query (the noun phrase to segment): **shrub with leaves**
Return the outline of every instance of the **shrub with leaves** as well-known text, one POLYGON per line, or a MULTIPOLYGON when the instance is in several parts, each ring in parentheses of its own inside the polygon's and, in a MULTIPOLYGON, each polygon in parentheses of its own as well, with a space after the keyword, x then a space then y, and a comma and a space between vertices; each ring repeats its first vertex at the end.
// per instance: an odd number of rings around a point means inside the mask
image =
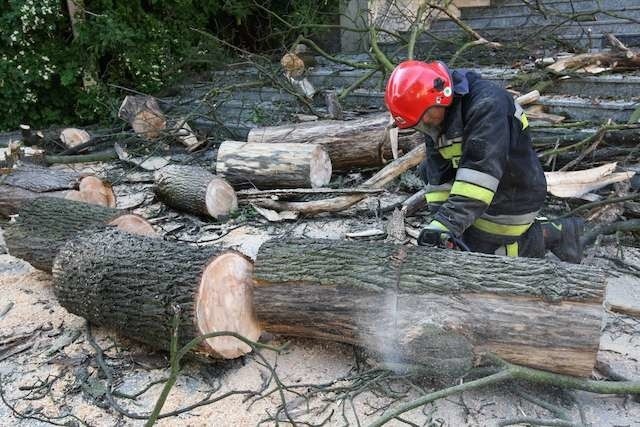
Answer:
MULTIPOLYGON (((191 74, 212 69, 229 58, 229 49, 224 50, 215 39, 195 30, 201 30, 236 45, 253 50, 267 50, 284 47, 297 35, 276 19, 268 17, 249 0, 76 0, 77 4, 83 4, 85 13, 77 16, 76 36, 73 31, 66 2, 55 0, 8 0, 0 4, 0 130, 13 129, 23 122, 39 127, 55 124, 82 124, 113 119, 122 93, 118 86, 153 94, 191 74)), ((306 0, 299 2, 260 2, 293 23, 323 22, 327 20, 325 12, 337 10, 337 0, 316 2, 306 0)))

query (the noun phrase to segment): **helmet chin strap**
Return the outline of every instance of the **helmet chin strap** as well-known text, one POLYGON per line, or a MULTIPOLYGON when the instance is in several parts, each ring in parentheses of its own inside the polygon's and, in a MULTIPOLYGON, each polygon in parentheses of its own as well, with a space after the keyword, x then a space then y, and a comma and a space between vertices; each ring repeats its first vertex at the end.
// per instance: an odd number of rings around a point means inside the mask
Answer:
POLYGON ((412 128, 418 131, 431 137, 433 141, 437 140, 441 132, 441 126, 436 126, 428 125, 421 120, 412 128))

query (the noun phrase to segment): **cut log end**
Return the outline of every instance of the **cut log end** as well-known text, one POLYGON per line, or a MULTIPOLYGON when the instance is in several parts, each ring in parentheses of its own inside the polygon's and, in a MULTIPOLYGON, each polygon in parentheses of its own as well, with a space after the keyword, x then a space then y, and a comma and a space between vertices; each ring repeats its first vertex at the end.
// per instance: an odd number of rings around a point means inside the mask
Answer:
POLYGON ((116 207, 116 197, 110 184, 106 183, 94 176, 88 176, 81 179, 79 186, 79 191, 73 190, 68 193, 65 198, 71 200, 83 202, 96 205, 114 208, 116 207))
POLYGON ((238 203, 236 193, 232 186, 223 179, 215 178, 208 183, 206 191, 205 198, 206 209, 210 216, 216 219, 220 219, 226 217, 238 208, 238 203))
POLYGON ((152 237, 159 237, 159 235, 153 228, 150 223, 140 216, 132 214, 127 214, 118 217, 110 222, 109 225, 114 226, 123 231, 133 234, 152 237))
MULTIPOLYGON (((196 322, 199 331, 203 334, 219 331, 231 331, 254 341, 259 338, 261 330, 254 314, 252 296, 252 283, 253 265, 249 260, 240 254, 233 252, 226 252, 214 259, 204 270, 196 299, 196 322)), ((239 357, 250 352, 252 347, 233 337, 217 337, 207 339, 206 344, 212 354, 228 359, 239 357)))
POLYGON ((329 156, 326 150, 320 146, 317 146, 312 155, 310 169, 310 180, 312 188, 321 188, 327 186, 330 181, 332 173, 332 164, 329 156))

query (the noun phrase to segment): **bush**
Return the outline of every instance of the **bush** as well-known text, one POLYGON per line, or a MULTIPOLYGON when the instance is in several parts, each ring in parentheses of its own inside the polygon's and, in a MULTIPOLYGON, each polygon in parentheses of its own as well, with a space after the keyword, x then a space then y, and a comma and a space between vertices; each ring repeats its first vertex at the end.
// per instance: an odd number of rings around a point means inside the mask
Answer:
MULTIPOLYGON (((77 25, 78 36, 74 36, 65 2, 56 0, 8 0, 0 4, 0 129, 14 129, 21 123, 27 122, 36 127, 67 123, 82 124, 113 119, 121 94, 120 86, 148 93, 154 93, 183 79, 190 74, 210 69, 229 59, 230 54, 212 38, 204 36, 192 28, 202 29, 236 45, 254 50, 263 51, 286 46, 297 34, 288 30, 278 21, 267 17, 249 0, 85 0, 86 19, 77 25)), ((293 23, 328 22, 326 12, 336 12, 338 0, 305 1, 262 3, 293 23)))

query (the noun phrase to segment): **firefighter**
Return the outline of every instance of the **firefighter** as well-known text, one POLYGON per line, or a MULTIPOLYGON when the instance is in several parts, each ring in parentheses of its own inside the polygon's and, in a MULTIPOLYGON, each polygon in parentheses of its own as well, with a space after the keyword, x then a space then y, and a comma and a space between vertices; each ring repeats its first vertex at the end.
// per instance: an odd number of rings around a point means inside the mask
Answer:
POLYGON ((385 93, 385 102, 397 126, 402 129, 413 128, 425 134, 426 158, 417 170, 427 185, 426 199, 429 208, 434 214, 433 220, 420 232, 418 244, 448 247, 457 246, 475 252, 541 258, 548 249, 565 262, 580 263, 582 256, 580 237, 584 223, 579 217, 550 221, 536 220, 546 197, 546 181, 541 164, 532 146, 527 118, 522 109, 506 90, 481 78, 477 73, 464 70, 449 70, 444 63, 409 60, 399 64, 390 76, 385 93))

